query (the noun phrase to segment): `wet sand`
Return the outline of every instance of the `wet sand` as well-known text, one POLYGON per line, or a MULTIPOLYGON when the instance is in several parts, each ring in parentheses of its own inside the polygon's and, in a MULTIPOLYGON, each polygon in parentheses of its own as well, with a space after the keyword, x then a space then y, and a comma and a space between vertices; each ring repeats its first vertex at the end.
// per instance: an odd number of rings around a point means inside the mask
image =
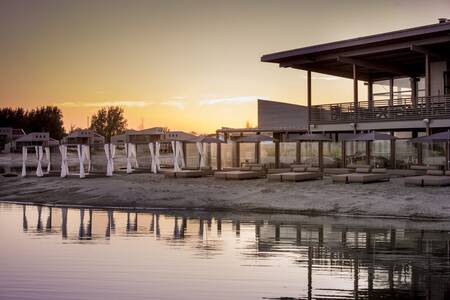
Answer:
POLYGON ((294 183, 284 183, 268 182, 264 179, 241 181, 228 181, 216 179, 211 177, 191 179, 168 179, 161 175, 143 174, 117 174, 110 178, 104 177, 82 179, 75 177, 66 178, 54 177, 39 178, 32 176, 24 178, 18 177, 0 177, 0 201, 9 201, 43 203, 53 205, 74 205, 108 207, 145 208, 169 208, 248 211, 257 212, 302 213, 336 215, 397 217, 418 218, 436 218, 446 219, 450 218, 450 187, 438 188, 405 187, 402 178, 395 178, 388 182, 361 185, 357 184, 333 184, 330 178, 314 181, 294 183))

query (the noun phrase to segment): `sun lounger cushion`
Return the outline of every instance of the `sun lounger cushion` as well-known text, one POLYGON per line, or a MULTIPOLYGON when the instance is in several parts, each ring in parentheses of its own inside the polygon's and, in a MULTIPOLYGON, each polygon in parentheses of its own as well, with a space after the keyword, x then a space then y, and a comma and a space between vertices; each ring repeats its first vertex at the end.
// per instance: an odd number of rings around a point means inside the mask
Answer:
POLYGON ((249 166, 243 166, 242 168, 241 166, 239 170, 242 171, 250 171, 251 169, 251 167, 249 166))
POLYGON ((254 179, 259 178, 263 175, 259 172, 251 171, 231 171, 226 173, 226 179, 242 180, 243 179, 254 179))
POLYGON ((224 179, 226 178, 226 174, 230 171, 226 172, 214 172, 214 177, 216 178, 220 178, 224 179))
POLYGON ((426 175, 429 175, 440 176, 444 175, 444 171, 440 170, 427 170, 426 175))
POLYGON ((348 175, 348 182, 351 183, 367 183, 383 181, 387 181, 389 180, 389 176, 385 174, 362 173, 361 173, 354 173, 348 175))
POLYGON ((302 166, 296 166, 298 167, 293 167, 291 168, 293 172, 302 172, 306 171, 306 167, 302 166))
POLYGON ((321 172, 321 169, 318 167, 309 167, 305 170, 308 172, 321 172))
POLYGON ((356 168, 356 173, 370 173, 371 170, 369 166, 369 168, 365 167, 360 167, 356 168))
POLYGON ((419 176, 409 177, 405 178, 405 185, 430 186, 446 186, 450 185, 450 176, 443 176, 429 175, 425 175, 423 176, 419 176))
POLYGON ((255 171, 264 171, 264 167, 262 166, 252 166, 251 165, 250 170, 255 171))
MULTIPOLYGON (((303 181, 317 179, 321 179, 321 174, 317 172, 288 172, 286 173, 276 174, 281 176, 280 180, 283 181, 296 181, 294 182, 303 181)), ((273 180, 275 179, 275 175, 272 179, 273 180)))
POLYGON ((445 171, 445 176, 450 176, 450 171, 445 171))
POLYGON ((380 174, 380 173, 382 174, 387 173, 387 169, 385 168, 374 168, 370 171, 373 173, 376 173, 380 174))
POLYGON ((437 170, 441 169, 441 166, 437 165, 413 165, 409 168, 415 170, 437 170))
POLYGON ((274 174, 269 174, 267 175, 267 179, 270 181, 282 181, 282 173, 276 173, 274 174))
POLYGON ((180 178, 196 178, 201 177, 203 176, 203 172, 200 170, 182 170, 184 171, 175 172, 175 177, 180 178))

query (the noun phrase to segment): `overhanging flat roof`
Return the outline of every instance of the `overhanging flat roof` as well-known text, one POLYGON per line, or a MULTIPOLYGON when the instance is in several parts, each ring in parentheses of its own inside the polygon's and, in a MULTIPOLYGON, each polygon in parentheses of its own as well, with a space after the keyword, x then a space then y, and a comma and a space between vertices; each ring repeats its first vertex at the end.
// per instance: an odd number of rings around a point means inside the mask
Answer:
POLYGON ((424 74, 424 53, 429 54, 432 61, 445 60, 450 59, 450 21, 446 22, 373 35, 328 43, 268 54, 261 57, 262 62, 276 63, 283 67, 289 67, 342 77, 353 78, 352 64, 358 65, 359 79, 370 80, 376 80, 385 79, 391 77, 420 76, 424 74))

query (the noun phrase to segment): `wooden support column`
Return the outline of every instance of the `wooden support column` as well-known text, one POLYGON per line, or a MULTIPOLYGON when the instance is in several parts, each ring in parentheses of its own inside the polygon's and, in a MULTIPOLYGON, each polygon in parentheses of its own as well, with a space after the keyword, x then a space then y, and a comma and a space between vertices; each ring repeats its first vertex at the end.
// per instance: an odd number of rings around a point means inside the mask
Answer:
MULTIPOLYGON (((394 139, 390 141, 390 167, 393 169, 397 168, 396 167, 396 140, 394 139)), ((391 135, 394 136, 394 132, 391 132, 391 135)))
POLYGON ((280 142, 278 141, 276 141, 274 142, 275 146, 275 168, 279 168, 280 164, 280 142))
MULTIPOLYGON (((369 165, 370 165, 371 161, 371 143, 370 141, 366 141, 366 164, 369 165)), ((376 167, 375 165, 372 167, 376 167)))
POLYGON ((357 119, 358 121, 358 87, 357 72, 357 68, 356 64, 353 64, 353 95, 354 105, 355 123, 357 119))
POLYGON ((240 167, 240 144, 239 142, 235 142, 235 155, 233 165, 233 167, 240 167))
POLYGON ((318 153, 319 167, 321 171, 322 173, 324 168, 323 159, 323 141, 319 141, 318 149, 318 153))
MULTIPOLYGON (((221 170, 222 169, 221 156, 221 143, 217 143, 216 154, 217 170, 221 170)), ((219 134, 217 132, 216 137, 217 138, 219 138, 219 134)))
POLYGON ((416 108, 417 106, 417 99, 418 95, 417 88, 417 79, 415 77, 411 77, 413 78, 410 78, 411 96, 413 107, 416 108))
POLYGON ((373 82, 370 78, 367 83, 368 93, 368 104, 369 110, 372 110, 374 106, 373 99, 373 82))
POLYGON ((431 75, 430 58, 428 54, 425 54, 425 96, 427 97, 426 102, 426 107, 428 114, 430 111, 430 100, 431 99, 427 98, 431 96, 431 75))
POLYGON ((347 165, 346 160, 346 143, 345 141, 341 141, 341 154, 342 166, 344 169, 347 165))
POLYGON ((312 92, 311 71, 308 70, 307 73, 307 98, 308 116, 308 133, 310 133, 311 118, 312 110, 311 105, 312 107, 312 92))
POLYGON ((446 160, 445 161, 445 165, 444 167, 446 171, 449 171, 450 155, 450 142, 447 141, 445 144, 445 156, 446 160))
POLYGON ((389 107, 392 107, 394 103, 394 79, 392 76, 389 80, 389 107))
POLYGON ((296 143, 296 163, 301 163, 301 143, 302 142, 298 141, 296 143))
POLYGON ((183 156, 183 158, 187 166, 187 153, 186 149, 187 147, 186 142, 182 142, 183 156))
POLYGON ((260 142, 256 142, 255 145, 255 160, 258 165, 260 162, 260 155, 261 151, 260 146, 260 142))

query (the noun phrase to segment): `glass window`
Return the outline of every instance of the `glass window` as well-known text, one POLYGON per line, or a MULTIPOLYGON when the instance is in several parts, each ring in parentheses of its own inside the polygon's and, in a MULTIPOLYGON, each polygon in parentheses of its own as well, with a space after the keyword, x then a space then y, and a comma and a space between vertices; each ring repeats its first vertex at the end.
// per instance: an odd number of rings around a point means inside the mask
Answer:
POLYGON ((275 144, 272 142, 261 142, 260 145, 260 163, 266 165, 270 167, 273 167, 275 163, 275 144))
POLYGON ((242 163, 256 163, 255 143, 240 143, 239 147, 240 153, 240 165, 242 165, 242 163))
POLYGON ((296 162, 296 152, 297 146, 296 142, 280 142, 280 167, 288 166, 296 162))

